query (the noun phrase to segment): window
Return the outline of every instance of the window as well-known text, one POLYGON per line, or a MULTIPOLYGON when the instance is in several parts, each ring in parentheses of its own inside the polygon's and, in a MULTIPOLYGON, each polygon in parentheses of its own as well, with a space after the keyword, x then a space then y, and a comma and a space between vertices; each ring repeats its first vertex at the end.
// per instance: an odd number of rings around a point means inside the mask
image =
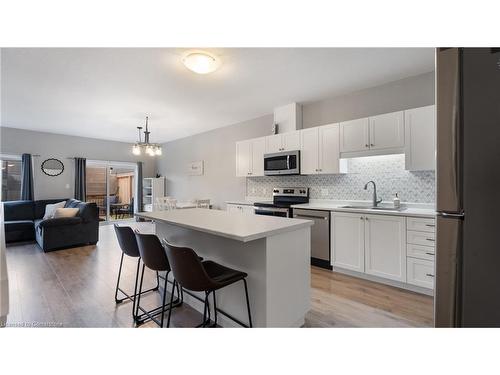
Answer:
POLYGON ((1 166, 1 172, 0 170, 2 185, 0 200, 3 201, 8 201, 17 200, 21 199, 21 160, 17 160, 13 158, 3 158, 0 160, 1 166))

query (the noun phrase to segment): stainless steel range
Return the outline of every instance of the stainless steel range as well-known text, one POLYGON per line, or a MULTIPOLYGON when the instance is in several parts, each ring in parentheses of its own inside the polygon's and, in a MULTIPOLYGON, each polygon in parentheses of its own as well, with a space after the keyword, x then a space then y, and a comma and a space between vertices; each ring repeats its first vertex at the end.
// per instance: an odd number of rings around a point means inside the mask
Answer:
POLYGON ((258 202, 254 203, 255 214, 261 215, 285 217, 292 217, 292 211, 291 206, 296 204, 307 203, 309 202, 309 188, 299 187, 294 187, 290 188, 273 188, 273 201, 265 202, 258 202))

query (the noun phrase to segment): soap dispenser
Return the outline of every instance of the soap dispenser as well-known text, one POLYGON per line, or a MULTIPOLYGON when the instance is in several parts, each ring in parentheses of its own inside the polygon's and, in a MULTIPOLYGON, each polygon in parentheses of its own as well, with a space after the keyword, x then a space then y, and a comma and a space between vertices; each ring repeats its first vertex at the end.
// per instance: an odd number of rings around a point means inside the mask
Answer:
POLYGON ((396 193, 393 201, 394 203, 394 208, 400 208, 401 204, 400 199, 398 195, 398 193, 396 193))

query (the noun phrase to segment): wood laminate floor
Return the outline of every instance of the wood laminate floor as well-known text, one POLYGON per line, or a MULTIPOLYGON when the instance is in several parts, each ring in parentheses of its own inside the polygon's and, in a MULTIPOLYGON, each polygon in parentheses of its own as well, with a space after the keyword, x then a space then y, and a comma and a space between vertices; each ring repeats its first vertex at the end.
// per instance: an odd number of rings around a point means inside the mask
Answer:
MULTIPOLYGON (((10 311, 7 322, 7 326, 92 327, 135 327, 131 318, 131 302, 115 305, 114 295, 121 252, 119 248, 112 225, 102 225, 100 229, 100 239, 97 246, 88 246, 45 253, 34 243, 7 246, 7 262, 9 275, 10 311)), ((432 327, 433 301, 431 297, 313 267, 311 275, 312 298, 311 309, 306 318, 306 327, 432 327)), ((193 327, 201 321, 201 314, 185 304, 172 313, 172 325, 176 327, 193 327)), ((124 289, 133 290, 136 262, 125 258, 122 276, 124 289)), ((158 306, 161 299, 159 293, 151 292, 142 299, 147 309, 158 306)), ((144 232, 153 232, 154 228, 151 223, 126 223, 144 232)), ((155 282, 154 274, 148 271, 145 283, 152 287, 155 282)), ((152 321, 140 327, 157 327, 152 321)))

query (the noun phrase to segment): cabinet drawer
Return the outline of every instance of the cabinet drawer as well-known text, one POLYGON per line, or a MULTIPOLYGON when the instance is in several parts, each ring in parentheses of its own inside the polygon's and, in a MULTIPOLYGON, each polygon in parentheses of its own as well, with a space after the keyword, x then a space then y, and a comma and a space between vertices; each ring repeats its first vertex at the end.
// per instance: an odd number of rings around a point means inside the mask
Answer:
POLYGON ((434 247, 424 246, 412 244, 407 244, 407 256, 416 258, 429 260, 434 261, 435 251, 434 247))
POLYGON ((418 245, 433 247, 435 246, 435 233, 425 232, 421 232, 408 230, 407 233, 407 243, 411 244, 418 245))
POLYGON ((416 231, 429 232, 434 233, 435 231, 435 219, 416 218, 408 217, 407 220, 407 229, 410 230, 416 231))
POLYGON ((407 283, 418 286, 427 288, 432 289, 434 288, 434 262, 427 260, 412 258, 407 258, 407 283))

